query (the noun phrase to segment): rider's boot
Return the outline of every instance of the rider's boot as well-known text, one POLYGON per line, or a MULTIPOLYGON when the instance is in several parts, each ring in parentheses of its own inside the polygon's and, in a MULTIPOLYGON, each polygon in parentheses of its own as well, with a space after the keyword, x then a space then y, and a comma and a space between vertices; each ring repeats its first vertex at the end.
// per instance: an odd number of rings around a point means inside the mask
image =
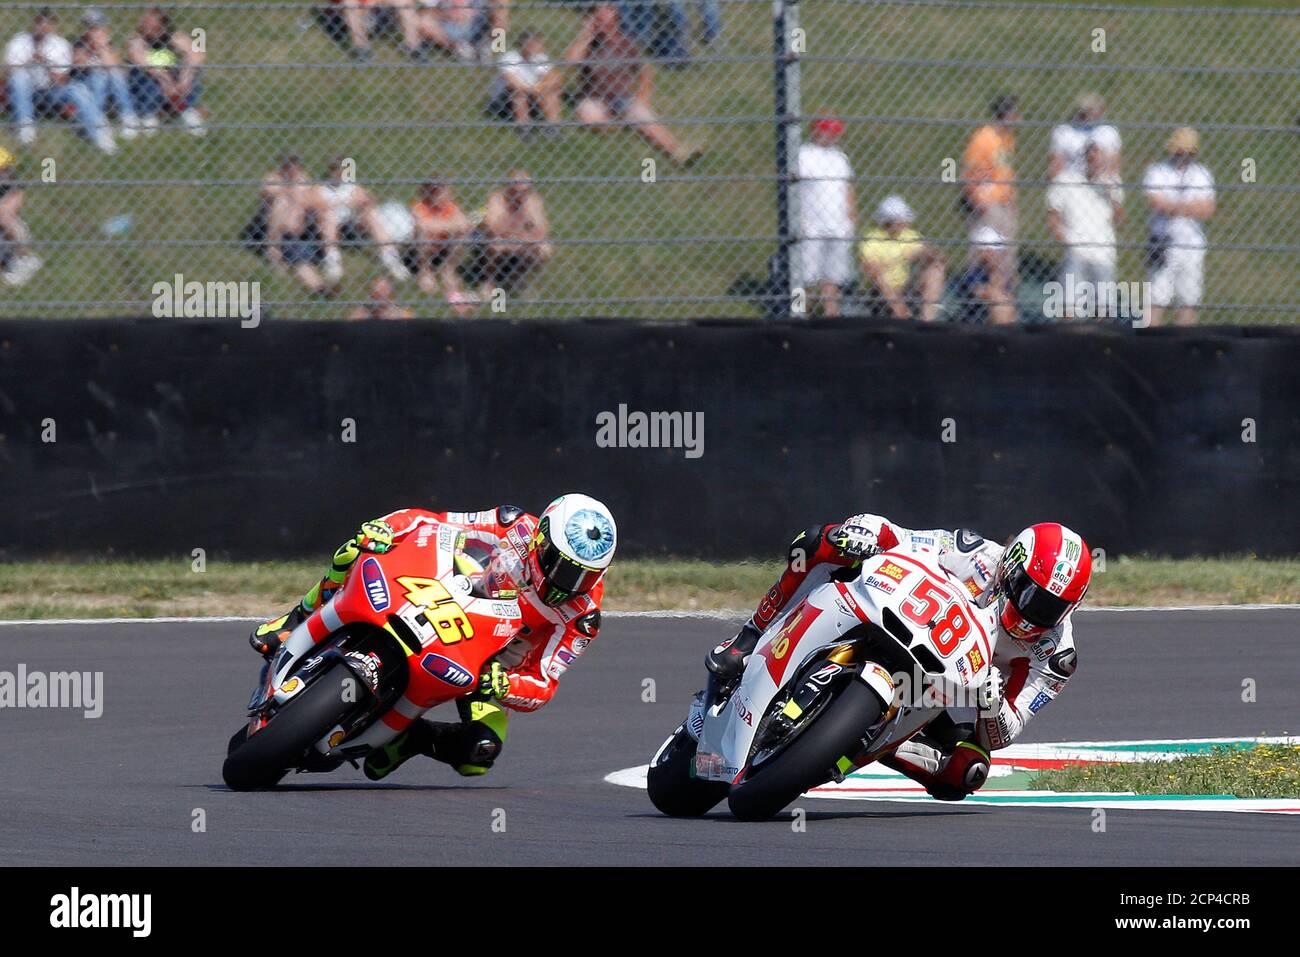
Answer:
POLYGON ((249 642, 252 648, 264 657, 271 658, 297 626, 305 620, 309 614, 299 603, 289 612, 279 617, 263 623, 256 627, 250 635, 249 642))
POLYGON ((476 776, 485 774, 490 770, 501 750, 503 741, 496 732, 481 721, 473 720, 461 722, 430 723, 433 736, 432 757, 436 760, 448 764, 462 776, 476 776))
POLYGON ((367 755, 363 765, 364 774, 369 779, 375 781, 382 780, 412 757, 421 754, 432 756, 432 745, 433 737, 430 723, 418 718, 406 731, 385 745, 371 750, 367 755))
POLYGON ((976 791, 987 781, 991 763, 991 756, 974 738, 973 725, 954 723, 946 713, 934 720, 924 731, 905 742, 889 755, 881 759, 880 763, 902 773, 924 786, 931 797, 943 801, 960 801, 976 791))
POLYGON ((349 542, 336 551, 331 567, 289 613, 260 625, 251 634, 249 640, 251 646, 260 654, 268 658, 277 653, 282 643, 314 610, 330 600, 345 579, 348 570, 358 553, 354 542, 349 542))
POLYGON ((364 770, 370 780, 381 780, 415 754, 423 754, 451 766, 464 777, 486 774, 500 753, 508 729, 508 715, 498 702, 478 693, 457 701, 457 707, 461 720, 457 722, 436 722, 421 718, 412 723, 406 732, 383 748, 372 750, 365 760, 364 770))
POLYGON ((735 637, 714 647, 706 657, 706 668, 722 682, 738 677, 743 671, 745 660, 753 651, 761 635, 760 631, 752 622, 746 622, 735 637))

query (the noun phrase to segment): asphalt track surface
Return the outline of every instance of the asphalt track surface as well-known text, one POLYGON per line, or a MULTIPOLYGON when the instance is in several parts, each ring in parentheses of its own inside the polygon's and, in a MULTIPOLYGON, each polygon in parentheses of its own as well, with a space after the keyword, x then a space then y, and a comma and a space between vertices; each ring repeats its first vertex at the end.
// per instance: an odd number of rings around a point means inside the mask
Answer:
MULTIPOLYGON (((349 767, 327 775, 296 775, 277 791, 235 794, 223 786, 220 769, 228 737, 238 726, 258 668, 242 623, 40 625, 0 627, 0 669, 104 671, 104 715, 93 721, 72 710, 0 710, 0 864, 134 865, 421 864, 815 865, 944 864, 1293 865, 1300 862, 1300 820, 1280 815, 1108 810, 1106 833, 1094 833, 1090 810, 806 800, 807 830, 797 834, 787 819, 760 824, 738 824, 723 810, 701 820, 671 820, 656 814, 643 791, 606 784, 606 773, 647 762, 701 683, 703 654, 712 641, 732 632, 727 623, 710 619, 611 618, 548 708, 513 720, 504 756, 489 776, 470 780, 422 757, 411 761, 388 782, 373 784, 349 767), (646 678, 655 680, 655 702, 642 701, 646 678), (195 808, 206 816, 206 831, 192 831, 195 808)), ((1076 620, 1081 667, 1063 696, 1034 721, 1023 740, 1050 741, 1278 734, 1300 732, 1300 610, 1085 613, 1076 620), (1258 681, 1258 702, 1241 701, 1244 678, 1258 681)))

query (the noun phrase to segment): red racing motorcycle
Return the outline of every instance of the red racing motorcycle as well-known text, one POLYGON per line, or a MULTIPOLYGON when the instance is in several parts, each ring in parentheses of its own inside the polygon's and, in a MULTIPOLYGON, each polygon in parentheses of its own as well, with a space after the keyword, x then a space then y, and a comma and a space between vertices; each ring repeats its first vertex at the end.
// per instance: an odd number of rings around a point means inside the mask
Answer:
POLYGON ((293 631, 276 654, 265 663, 248 707, 248 722, 231 738, 222 778, 234 791, 273 787, 289 772, 326 772, 364 758, 369 751, 392 740, 430 709, 473 692, 483 667, 514 636, 521 622, 518 602, 480 595, 475 585, 477 562, 463 552, 459 529, 430 524, 383 554, 368 554, 353 565, 339 591, 293 631))

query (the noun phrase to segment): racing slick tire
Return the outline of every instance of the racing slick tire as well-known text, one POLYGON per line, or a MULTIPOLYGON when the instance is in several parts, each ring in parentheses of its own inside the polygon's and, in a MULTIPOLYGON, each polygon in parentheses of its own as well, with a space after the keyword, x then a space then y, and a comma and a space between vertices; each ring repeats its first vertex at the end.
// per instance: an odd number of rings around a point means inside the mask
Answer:
POLYGON ((351 669, 340 663, 331 667, 296 697, 285 704, 260 731, 238 744, 239 733, 229 742, 231 749, 222 768, 223 779, 232 790, 241 791, 273 787, 291 769, 298 766, 305 752, 356 705, 344 692, 355 685, 356 679, 351 669))
POLYGON ((750 772, 744 780, 731 786, 727 801, 733 816, 742 821, 759 821, 771 818, 807 790, 829 780, 840 758, 860 751, 862 735, 882 716, 883 706, 875 693, 860 680, 854 680, 801 731, 787 747, 750 772))
POLYGON ((697 742, 684 727, 679 727, 656 755, 647 772, 647 787, 650 800, 659 811, 670 817, 698 817, 704 815, 727 797, 729 786, 726 782, 718 782, 695 778, 690 771, 696 754, 697 742))

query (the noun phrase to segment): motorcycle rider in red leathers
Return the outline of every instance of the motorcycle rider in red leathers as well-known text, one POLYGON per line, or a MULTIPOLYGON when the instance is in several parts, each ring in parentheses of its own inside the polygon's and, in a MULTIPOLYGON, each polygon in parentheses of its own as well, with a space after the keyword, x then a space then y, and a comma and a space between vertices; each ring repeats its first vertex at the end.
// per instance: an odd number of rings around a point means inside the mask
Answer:
POLYGON ((487 773, 501 751, 507 731, 508 711, 535 711, 552 699, 560 678, 600 631, 603 576, 614 556, 617 534, 613 516, 602 503, 585 495, 571 493, 557 498, 537 517, 509 504, 482 512, 434 512, 419 508, 404 508, 362 525, 358 533, 336 551, 330 569, 291 612, 258 627, 249 638, 253 648, 271 656, 294 628, 332 595, 362 552, 383 553, 423 527, 450 525, 460 530, 457 565, 487 597, 518 600, 523 621, 518 632, 481 673, 477 692, 458 701, 461 722, 439 722, 421 719, 383 748, 372 750, 363 767, 371 780, 381 780, 412 756, 421 753, 443 762, 467 776, 487 773), (485 563, 474 559, 474 552, 486 556, 485 563))
POLYGON ((940 567, 966 587, 976 608, 986 610, 997 633, 990 676, 979 690, 975 727, 957 725, 945 714, 881 761, 924 785, 932 796, 942 800, 961 800, 979 788, 988 777, 991 751, 1009 746, 1036 714, 1059 694, 1077 666, 1070 616, 1086 594, 1091 572, 1091 555, 1081 536, 1059 523, 1042 523, 1024 530, 1005 548, 964 529, 907 530, 878 515, 863 513, 836 524, 810 527, 791 542, 787 568, 736 636, 713 649, 705 660, 715 683, 737 677, 767 625, 837 570, 851 566, 881 551, 895 550, 932 553, 940 567))

